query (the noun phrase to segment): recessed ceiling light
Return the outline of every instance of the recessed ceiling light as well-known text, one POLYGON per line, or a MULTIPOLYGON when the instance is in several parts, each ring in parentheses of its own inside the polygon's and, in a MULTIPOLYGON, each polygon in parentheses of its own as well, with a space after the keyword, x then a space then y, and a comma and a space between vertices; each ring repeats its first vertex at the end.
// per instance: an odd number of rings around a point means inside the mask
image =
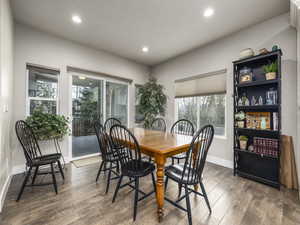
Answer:
POLYGON ((77 24, 81 24, 82 22, 82 21, 81 17, 77 15, 73 15, 72 17, 72 21, 77 24))
POLYGON ((204 15, 203 13, 204 17, 210 17, 214 14, 214 10, 212 8, 208 8, 204 11, 204 15))
POLYGON ((149 49, 147 46, 144 46, 142 49, 143 52, 146 53, 150 50, 149 49))

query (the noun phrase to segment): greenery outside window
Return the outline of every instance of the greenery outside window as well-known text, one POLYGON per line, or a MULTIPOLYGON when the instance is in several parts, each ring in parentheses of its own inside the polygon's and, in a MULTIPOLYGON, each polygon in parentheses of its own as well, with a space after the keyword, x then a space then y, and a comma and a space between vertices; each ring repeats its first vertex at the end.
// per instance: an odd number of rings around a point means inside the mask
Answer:
POLYGON ((209 94, 211 95, 188 97, 176 98, 175 102, 178 119, 188 119, 194 124, 197 129, 199 129, 205 125, 210 124, 214 126, 215 130, 215 134, 221 136, 225 136, 225 114, 226 94, 209 94))
POLYGON ((45 113, 56 114, 58 113, 58 81, 59 71, 41 68, 32 66, 28 66, 27 69, 28 76, 27 109, 27 115, 32 115, 35 110, 39 110, 45 113))

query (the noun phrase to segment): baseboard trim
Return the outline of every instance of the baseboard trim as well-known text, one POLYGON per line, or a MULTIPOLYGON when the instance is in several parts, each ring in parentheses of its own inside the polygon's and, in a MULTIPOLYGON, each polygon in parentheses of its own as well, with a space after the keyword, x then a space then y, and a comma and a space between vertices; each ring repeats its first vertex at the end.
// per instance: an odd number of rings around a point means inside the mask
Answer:
POLYGON ((0 212, 1 214, 2 210, 4 203, 8 190, 9 187, 11 182, 12 176, 11 174, 10 176, 8 176, 3 187, 1 191, 0 198, 0 212))
POLYGON ((214 156, 208 155, 207 157, 207 161, 214 164, 222 166, 228 168, 233 169, 233 162, 229 160, 227 160, 214 156))

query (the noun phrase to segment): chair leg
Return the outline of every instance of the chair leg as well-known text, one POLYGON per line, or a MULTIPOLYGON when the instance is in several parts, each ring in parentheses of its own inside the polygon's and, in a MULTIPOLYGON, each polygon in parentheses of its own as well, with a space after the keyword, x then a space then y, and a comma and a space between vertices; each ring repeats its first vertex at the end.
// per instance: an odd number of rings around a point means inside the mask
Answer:
POLYGON ((166 192, 169 179, 170 178, 166 177, 165 184, 165 192, 166 192))
POLYGON ((156 184, 155 180, 154 173, 151 173, 152 180, 153 186, 155 192, 156 194, 156 184))
POLYGON ((177 161, 179 165, 180 162, 180 159, 178 157, 177 161))
POLYGON ((53 163, 51 163, 51 170, 53 182, 54 187, 56 194, 58 193, 57 189, 57 185, 56 180, 55 173, 53 165, 53 163))
POLYGON ((102 170, 102 169, 104 162, 105 161, 102 161, 97 174, 96 181, 97 183, 98 181, 98 179, 102 170))
POLYGON ((107 164, 108 163, 104 162, 104 172, 105 176, 106 174, 107 166, 106 168, 107 164))
POLYGON ((35 181, 39 168, 39 166, 37 166, 35 170, 34 175, 32 179, 32 183, 30 184, 34 185, 35 181))
POLYGON ((118 192, 120 188, 121 183, 123 178, 123 175, 120 176, 120 177, 116 188, 114 194, 112 201, 112 203, 114 203, 117 196, 118 192))
POLYGON ((210 204, 208 199, 207 194, 205 190, 204 186, 202 182, 200 182, 200 186, 204 197, 207 205, 209 209, 210 215, 212 211, 211 210, 210 204))
POLYGON ((178 200, 181 196, 182 190, 182 184, 178 183, 178 200))
POLYGON ((110 162, 110 166, 108 175, 107 179, 106 192, 105 193, 107 194, 109 189, 110 181, 111 174, 112 168, 112 162, 110 162))
POLYGON ((116 161, 116 170, 119 175, 120 170, 119 161, 116 161))
POLYGON ((172 165, 174 165, 174 158, 172 158, 172 165))
POLYGON ((60 161, 59 160, 57 161, 60 172, 63 180, 65 179, 65 178, 62 166, 60 161))
POLYGON ((27 182, 31 173, 32 168, 31 165, 27 173, 23 182, 20 190, 16 201, 18 202, 20 199, 22 195, 27 182))
POLYGON ((137 211, 138 198, 139 182, 139 178, 136 178, 135 181, 135 191, 134 206, 134 210, 133 219, 135 222, 137 211))
POLYGON ((192 220, 191 209, 189 195, 188 187, 189 186, 185 185, 185 189, 186 201, 187 210, 188 218, 189 225, 192 225, 192 220))

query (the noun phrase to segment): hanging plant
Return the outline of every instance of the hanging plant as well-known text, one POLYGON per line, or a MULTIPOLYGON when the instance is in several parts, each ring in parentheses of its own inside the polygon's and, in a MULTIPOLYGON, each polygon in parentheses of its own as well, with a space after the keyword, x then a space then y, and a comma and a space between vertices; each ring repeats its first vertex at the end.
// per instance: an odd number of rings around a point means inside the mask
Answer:
POLYGON ((35 110, 32 115, 27 117, 26 120, 27 124, 32 127, 33 131, 38 139, 39 140, 46 140, 58 138, 59 139, 63 138, 65 135, 69 135, 70 134, 69 123, 69 119, 62 115, 60 115, 45 113, 39 110, 35 110))
POLYGON ((164 87, 162 85, 158 84, 155 78, 150 78, 149 81, 139 88, 138 95, 140 100, 139 105, 139 111, 144 117, 144 127, 146 128, 150 128, 151 126, 152 121, 158 116, 164 116, 166 107, 167 97, 164 93, 163 91, 164 87))

